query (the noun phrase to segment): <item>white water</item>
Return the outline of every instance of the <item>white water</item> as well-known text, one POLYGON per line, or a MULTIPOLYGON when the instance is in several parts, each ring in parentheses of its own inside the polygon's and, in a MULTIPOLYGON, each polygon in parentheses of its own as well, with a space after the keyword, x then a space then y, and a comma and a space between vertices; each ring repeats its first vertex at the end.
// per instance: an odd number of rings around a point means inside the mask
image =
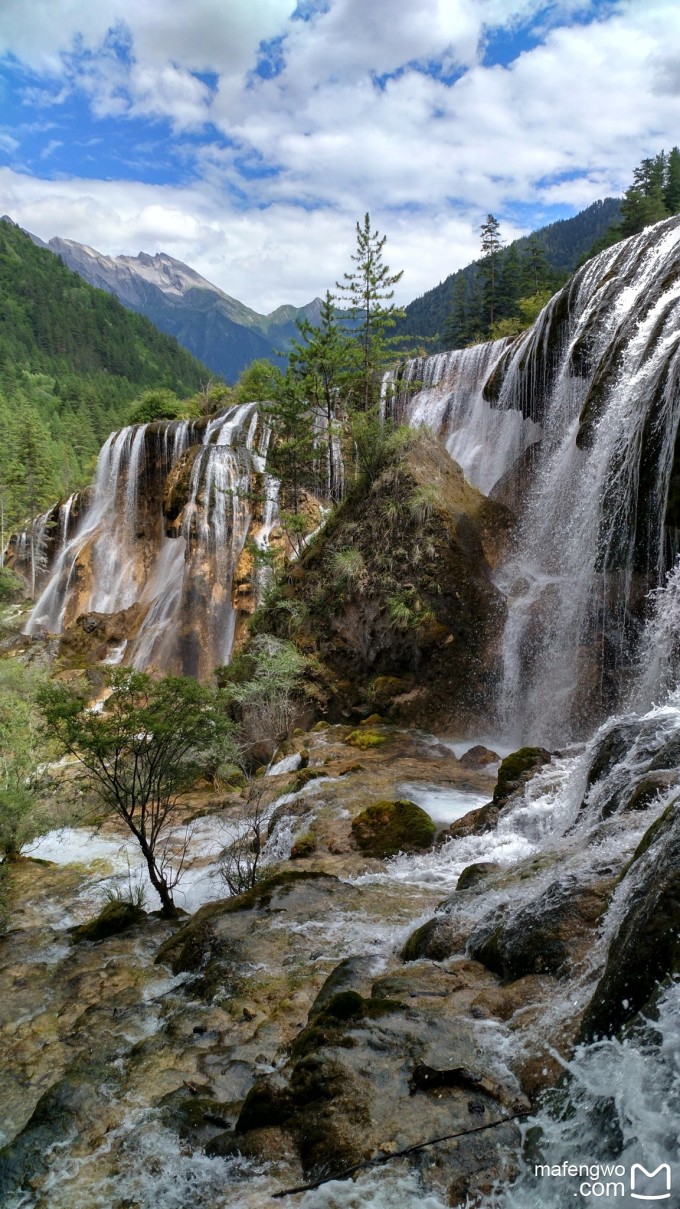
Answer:
MULTIPOLYGON (((83 512, 74 533, 69 532, 70 499, 63 507, 62 539, 48 578, 27 622, 26 633, 59 633, 82 612, 116 613, 138 602, 144 611, 138 635, 119 656, 138 669, 153 667, 202 675, 230 658, 236 619, 231 590, 233 575, 252 521, 251 493, 254 474, 263 474, 268 431, 261 434, 255 403, 236 406, 202 424, 188 421, 169 422, 151 433, 145 424, 110 435, 99 456, 91 503, 83 512), (188 497, 179 531, 167 537, 162 512, 149 516, 146 494, 152 486, 155 492, 191 445, 200 445, 191 468, 188 497)), ((264 474, 264 519, 256 541, 265 550, 278 515, 278 482, 264 474)))
POLYGON ((523 501, 515 540, 495 579, 509 602, 503 645, 498 728, 513 747, 526 742, 555 746, 585 735, 623 701, 635 671, 637 638, 645 612, 644 594, 664 579, 664 513, 680 410, 680 220, 672 219, 602 253, 583 268, 547 306, 532 328, 514 342, 504 341, 406 363, 394 409, 413 424, 426 423, 440 434, 471 482, 488 493, 533 445, 531 464, 520 469, 518 482, 523 501), (493 375, 493 406, 484 399, 493 375), (409 383, 423 383, 415 397, 410 397, 409 383), (582 428, 581 410, 588 399, 589 413, 582 428))
POLYGON ((508 348, 509 341, 503 340, 408 361, 401 376, 398 380, 393 373, 386 375, 385 392, 395 392, 390 406, 399 417, 403 416, 414 428, 425 424, 440 436, 452 458, 460 464, 470 482, 487 495, 528 446, 535 442, 541 429, 530 420, 525 420, 518 411, 493 408, 484 396, 485 385, 508 348))

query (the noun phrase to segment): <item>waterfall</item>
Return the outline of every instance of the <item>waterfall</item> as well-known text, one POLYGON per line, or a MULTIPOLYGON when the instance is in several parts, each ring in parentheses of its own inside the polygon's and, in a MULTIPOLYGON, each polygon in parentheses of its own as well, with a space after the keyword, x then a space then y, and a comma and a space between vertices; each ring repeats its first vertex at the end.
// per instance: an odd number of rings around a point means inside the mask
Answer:
POLYGON ((400 376, 393 371, 386 375, 383 387, 383 406, 390 407, 394 415, 415 427, 426 425, 440 436, 452 458, 460 464, 470 482, 487 494, 540 434, 540 427, 514 410, 493 408, 485 395, 485 387, 511 343, 507 339, 411 360, 406 363, 400 376))
POLYGON ((667 566, 666 504, 673 472, 680 407, 680 219, 670 219, 601 253, 575 274, 523 336, 410 362, 391 381, 394 413, 415 425, 425 423, 438 432, 472 483, 503 501, 502 487, 513 478, 521 501, 513 547, 497 573, 497 583, 508 600, 498 707, 500 728, 511 741, 555 745, 586 734, 624 699, 635 673, 637 649, 650 590, 662 582, 667 566))
MULTIPOLYGON (((62 540, 52 562, 51 572, 26 626, 28 634, 60 633, 82 613, 118 614, 136 605, 138 617, 125 654, 126 661, 139 669, 152 668, 203 675, 230 658, 236 620, 231 588, 234 572, 252 521, 252 477, 263 474, 268 434, 259 421, 255 403, 236 406, 210 419, 137 425, 110 435, 100 453, 89 507, 83 510, 74 530, 69 520, 74 497, 63 506, 62 540), (164 498, 171 473, 183 474, 187 481, 186 496, 176 527, 167 524, 164 498)), ((258 540, 265 547, 277 516, 278 484, 265 475, 264 527, 258 540)))

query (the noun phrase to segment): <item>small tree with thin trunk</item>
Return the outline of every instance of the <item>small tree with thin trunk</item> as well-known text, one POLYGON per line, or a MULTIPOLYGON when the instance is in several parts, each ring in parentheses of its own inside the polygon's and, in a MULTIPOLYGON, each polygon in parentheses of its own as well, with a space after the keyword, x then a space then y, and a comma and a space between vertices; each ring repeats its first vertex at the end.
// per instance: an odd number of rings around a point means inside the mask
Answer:
POLYGON ((111 671, 108 681, 110 693, 100 713, 89 707, 84 692, 62 684, 49 684, 40 694, 39 701, 49 730, 63 751, 77 757, 105 813, 117 815, 135 837, 147 866, 149 878, 160 899, 164 916, 176 915, 173 893, 186 866, 187 830, 179 833, 174 824, 174 811, 178 801, 210 765, 238 757, 232 729, 213 692, 190 678, 168 677, 159 681, 127 667, 111 671))

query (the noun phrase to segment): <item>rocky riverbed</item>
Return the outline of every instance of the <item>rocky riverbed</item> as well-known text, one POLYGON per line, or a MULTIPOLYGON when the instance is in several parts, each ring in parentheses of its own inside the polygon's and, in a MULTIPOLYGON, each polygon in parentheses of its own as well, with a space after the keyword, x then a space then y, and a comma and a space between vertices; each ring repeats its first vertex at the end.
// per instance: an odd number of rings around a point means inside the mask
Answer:
MULTIPOLYGON (((518 1174, 522 1119, 561 1078, 585 1017, 594 1021, 593 990, 605 968, 609 939, 623 935, 631 857, 646 834, 638 871, 658 843, 668 855, 676 830, 672 776, 636 804, 619 803, 602 819, 603 788, 621 770, 620 734, 559 756, 529 751, 502 765, 481 745, 473 754, 424 732, 399 730, 376 717, 357 727, 325 725, 295 737, 261 781, 269 830, 261 883, 238 899, 226 896, 215 857, 243 807, 242 792, 197 792, 183 809, 183 821, 194 820, 190 866, 185 881, 185 915, 171 924, 153 910, 123 909, 96 939, 81 928, 135 875, 135 853, 116 831, 52 833, 11 867, 11 927, 0 943, 2 1023, 2 1201, 12 1209, 77 1207, 274 1206, 274 1193, 323 1179, 331 1182, 283 1201, 304 1206, 478 1205, 518 1174), (461 1135, 400 1157, 400 1152, 452 1133, 461 1135), (665 839, 648 829, 664 813, 665 839), (375 1163, 350 1180, 348 1168, 375 1163)), ((677 713, 648 727, 648 765, 658 755, 677 722, 677 713)))

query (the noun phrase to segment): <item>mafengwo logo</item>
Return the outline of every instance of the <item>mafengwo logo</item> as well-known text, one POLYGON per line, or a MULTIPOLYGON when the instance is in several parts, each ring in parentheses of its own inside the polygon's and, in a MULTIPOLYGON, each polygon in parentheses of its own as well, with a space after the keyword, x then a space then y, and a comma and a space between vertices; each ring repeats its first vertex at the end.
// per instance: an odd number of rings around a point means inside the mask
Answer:
POLYGON ((629 1168, 621 1163, 598 1164, 571 1163, 566 1159, 561 1165, 535 1165, 534 1172, 536 1177, 567 1178, 579 1181, 573 1196, 610 1204, 614 1198, 621 1199, 624 1204, 642 1203, 651 1204, 669 1202, 671 1197, 672 1177, 670 1164, 664 1163, 648 1171, 641 1163, 635 1163, 629 1168))
POLYGON ((653 1171, 648 1171, 640 1164, 636 1163, 632 1165, 630 1173, 631 1191, 631 1199, 647 1202, 657 1202, 668 1200, 671 1195, 671 1170, 669 1164, 662 1164, 653 1171))

